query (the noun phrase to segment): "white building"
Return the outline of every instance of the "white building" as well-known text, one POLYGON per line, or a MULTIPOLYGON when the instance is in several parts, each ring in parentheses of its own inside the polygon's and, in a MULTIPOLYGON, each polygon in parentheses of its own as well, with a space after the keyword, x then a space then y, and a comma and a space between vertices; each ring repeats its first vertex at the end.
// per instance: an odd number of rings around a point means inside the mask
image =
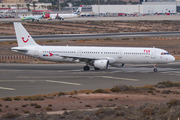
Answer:
POLYGON ((150 13, 148 14, 155 13, 176 13, 176 2, 142 2, 142 4, 134 5, 92 5, 92 11, 96 13, 124 13, 131 14, 136 13, 145 14, 150 13))

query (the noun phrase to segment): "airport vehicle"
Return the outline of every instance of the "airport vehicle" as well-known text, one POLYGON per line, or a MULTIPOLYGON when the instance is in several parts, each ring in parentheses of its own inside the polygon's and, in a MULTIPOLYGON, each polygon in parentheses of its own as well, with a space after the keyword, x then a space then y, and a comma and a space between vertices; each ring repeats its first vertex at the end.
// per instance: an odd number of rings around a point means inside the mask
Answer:
POLYGON ((43 19, 45 15, 45 11, 42 15, 37 15, 31 16, 33 15, 29 16, 23 16, 19 17, 24 21, 25 20, 30 20, 34 21, 35 20, 39 21, 39 19, 43 19))
MULTIPOLYGON (((144 64, 148 64, 167 63, 172 62, 176 59, 165 50, 157 48, 129 47, 93 47, 71 46, 41 46, 37 44, 31 36, 22 25, 20 22, 14 22, 15 31, 18 44, 18 47, 12 47, 11 50, 25 55, 44 60, 58 62, 85 62, 86 66, 83 67, 84 71, 90 70, 90 66, 94 66, 94 69, 97 70, 104 69, 108 69, 109 65, 114 66, 114 67, 122 65, 122 67, 124 67, 126 63, 144 64)), ((154 71, 157 72, 157 69, 155 65, 154 67, 154 71)))
MULTIPOLYGON (((79 15, 80 15, 82 8, 82 4, 76 11, 75 13, 67 14, 58 14, 60 13, 55 14, 51 14, 50 13, 49 18, 53 19, 57 19, 64 20, 64 18, 68 18, 77 17, 79 15)), ((47 15, 47 17, 48 17, 48 16, 47 15)))

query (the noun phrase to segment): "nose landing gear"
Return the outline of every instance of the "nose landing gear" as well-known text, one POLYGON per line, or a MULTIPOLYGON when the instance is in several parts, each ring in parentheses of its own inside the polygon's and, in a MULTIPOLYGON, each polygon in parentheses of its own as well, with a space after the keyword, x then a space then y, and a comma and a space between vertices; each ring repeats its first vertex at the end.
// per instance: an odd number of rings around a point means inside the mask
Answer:
POLYGON ((157 72, 159 70, 156 68, 156 64, 154 64, 154 72, 157 72))

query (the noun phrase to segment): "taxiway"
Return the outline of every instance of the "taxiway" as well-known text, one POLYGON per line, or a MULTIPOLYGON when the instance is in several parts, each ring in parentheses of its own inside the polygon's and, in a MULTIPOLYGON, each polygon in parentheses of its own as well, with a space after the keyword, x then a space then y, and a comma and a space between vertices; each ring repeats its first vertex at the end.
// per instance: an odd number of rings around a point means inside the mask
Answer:
POLYGON ((123 68, 115 68, 111 67, 107 70, 95 71, 92 67, 90 71, 82 71, 84 64, 20 64, 0 63, 0 97, 15 96, 24 96, 40 94, 45 94, 57 92, 67 92, 77 90, 84 90, 88 89, 93 90, 98 89, 111 88, 119 84, 124 84, 130 86, 130 85, 135 86, 140 86, 157 84, 158 82, 167 81, 179 82, 180 72, 180 62, 172 62, 174 63, 158 65, 158 73, 153 72, 153 65, 145 65, 147 64, 139 65, 127 65, 123 68))

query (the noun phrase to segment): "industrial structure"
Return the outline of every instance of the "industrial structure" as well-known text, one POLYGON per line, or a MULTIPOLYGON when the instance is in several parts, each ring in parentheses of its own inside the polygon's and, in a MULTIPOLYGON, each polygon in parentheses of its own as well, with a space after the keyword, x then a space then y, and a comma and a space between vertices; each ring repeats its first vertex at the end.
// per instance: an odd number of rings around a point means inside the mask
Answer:
POLYGON ((111 13, 119 13, 134 14, 134 13, 139 14, 148 14, 163 13, 163 14, 168 13, 176 13, 176 2, 174 1, 172 2, 142 2, 142 4, 130 5, 92 5, 92 11, 95 13, 104 13, 102 14, 111 13))

